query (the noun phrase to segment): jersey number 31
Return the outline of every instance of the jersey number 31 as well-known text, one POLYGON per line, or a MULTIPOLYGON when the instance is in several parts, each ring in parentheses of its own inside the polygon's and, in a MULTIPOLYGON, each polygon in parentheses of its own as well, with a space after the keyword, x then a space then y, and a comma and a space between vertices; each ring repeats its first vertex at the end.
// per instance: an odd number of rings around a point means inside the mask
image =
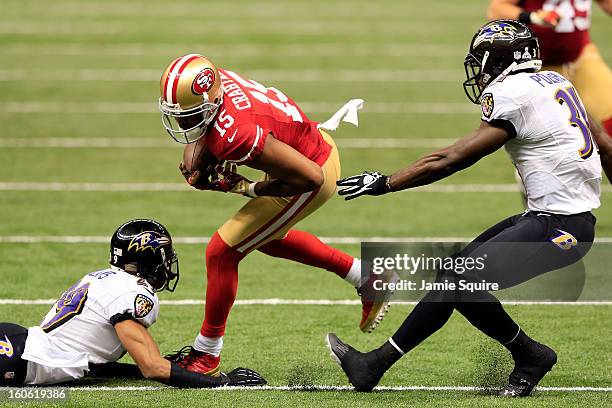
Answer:
POLYGON ((584 139, 584 147, 578 150, 580 157, 585 160, 592 155, 594 145, 588 123, 588 118, 585 110, 577 94, 576 90, 572 87, 566 87, 568 88, 558 90, 555 94, 555 98, 559 104, 567 106, 570 111, 570 115, 569 122, 572 127, 577 127, 581 132, 584 139))

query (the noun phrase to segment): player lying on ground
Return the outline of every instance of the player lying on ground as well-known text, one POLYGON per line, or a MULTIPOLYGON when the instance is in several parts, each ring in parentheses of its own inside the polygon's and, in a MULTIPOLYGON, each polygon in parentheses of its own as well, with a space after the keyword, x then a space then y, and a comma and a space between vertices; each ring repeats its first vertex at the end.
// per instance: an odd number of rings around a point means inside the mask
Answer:
MULTIPOLYGON (((294 225, 314 212, 334 195, 340 174, 338 150, 332 138, 319 128, 335 129, 344 114, 351 115, 355 124, 359 100, 350 102, 330 120, 328 126, 320 125, 310 120, 293 101, 276 88, 268 88, 228 70, 218 69, 205 57, 193 53, 174 60, 166 69, 161 78, 161 97, 159 101, 163 124, 170 135, 178 142, 186 144, 180 170, 190 185, 199 189, 234 193, 250 197, 247 203, 212 236, 206 250, 206 267, 207 279, 205 319, 189 353, 179 364, 193 371, 214 374, 219 368, 227 318, 236 296, 239 262, 254 250, 331 271, 351 284, 362 293, 370 290, 371 281, 362 282, 360 260, 325 244, 312 234, 292 229, 294 225), (236 173, 235 165, 243 165, 266 172, 262 181, 252 182, 236 173)), ((362 331, 371 331, 382 318, 386 308, 386 299, 362 296, 362 318, 359 326, 362 331)))
MULTIPOLYGON (((467 79, 464 86, 468 99, 482 105, 482 119, 478 129, 451 146, 430 154, 390 176, 369 172, 339 181, 338 185, 346 187, 338 193, 350 199, 365 195, 379 195, 433 183, 474 164, 480 159, 504 146, 523 179, 528 197, 528 211, 511 217, 486 230, 464 249, 458 256, 475 258, 488 254, 486 265, 479 277, 500 284, 501 289, 513 286, 539 275, 578 262, 588 251, 593 243, 595 218, 590 211, 599 206, 601 167, 599 156, 591 137, 585 111, 574 86, 557 72, 540 71, 538 42, 527 26, 513 20, 500 20, 484 25, 473 38, 465 62, 467 79)), ((330 348, 355 388, 366 391, 373 389, 386 371, 401 357, 443 326, 456 309, 474 326, 506 347, 512 355, 515 365, 507 385, 499 394, 507 396, 526 396, 557 361, 556 352, 527 336, 506 312, 499 301, 488 292, 448 291, 428 292, 392 337, 381 348, 362 354, 341 341, 333 334, 328 334, 330 348)), ((459 276, 452 271, 442 271, 441 276, 451 278, 459 276)))
POLYGON ((75 380, 89 374, 98 377, 131 378, 148 378, 178 387, 216 387, 224 385, 261 385, 267 382, 253 370, 240 368, 217 377, 190 372, 162 357, 155 342, 147 330, 156 320, 159 312, 159 302, 156 292, 166 289, 173 292, 179 279, 178 259, 172 245, 170 234, 162 225, 152 220, 131 220, 119 227, 111 239, 110 256, 111 268, 90 273, 69 288, 54 305, 39 325, 28 329, 12 323, 0 323, 0 385, 18 386, 23 385, 54 384, 75 380), (127 351, 138 365, 116 363, 127 351))

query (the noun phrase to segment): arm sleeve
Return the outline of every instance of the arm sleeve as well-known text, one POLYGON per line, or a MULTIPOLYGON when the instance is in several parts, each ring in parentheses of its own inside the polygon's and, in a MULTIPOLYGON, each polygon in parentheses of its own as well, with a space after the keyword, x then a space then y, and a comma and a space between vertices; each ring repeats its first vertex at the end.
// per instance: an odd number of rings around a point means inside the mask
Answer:
POLYGON ((144 378, 140 370, 137 365, 133 364, 110 362, 111 363, 99 364, 89 364, 90 375, 96 378, 111 378, 134 379, 140 379, 144 378))
POLYGON ((176 363, 172 361, 171 366, 171 372, 168 385, 183 388, 211 388, 226 385, 229 383, 229 378, 223 373, 219 376, 216 377, 186 370, 181 367, 176 363))
POLYGON ((106 312, 108 320, 113 326, 122 321, 129 319, 135 320, 140 323, 146 328, 150 327, 157 319, 159 311, 159 301, 156 295, 143 291, 134 291, 125 293, 118 297, 106 307, 106 312))
POLYGON ((524 125, 520 106, 510 97, 501 92, 487 92, 481 97, 482 119, 492 126, 506 130, 511 137, 519 138, 524 125))

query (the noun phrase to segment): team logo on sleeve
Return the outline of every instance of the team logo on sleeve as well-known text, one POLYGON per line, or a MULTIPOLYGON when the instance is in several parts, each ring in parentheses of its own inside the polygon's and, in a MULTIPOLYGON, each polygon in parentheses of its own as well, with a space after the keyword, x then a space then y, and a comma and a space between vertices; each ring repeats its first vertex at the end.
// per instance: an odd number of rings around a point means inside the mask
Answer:
POLYGON ((14 352, 14 350, 12 344, 6 335, 4 337, 4 341, 0 340, 0 355, 4 355, 9 358, 13 356, 14 352))
POLYGON ((577 245, 578 243, 577 239, 571 234, 563 230, 557 229, 559 234, 551 239, 552 242, 557 245, 560 249, 564 250, 568 250, 577 245))
POLYGON ((214 83, 215 79, 215 75, 214 71, 210 68, 205 68, 196 75, 192 84, 192 92, 197 95, 201 95, 209 91, 212 87, 214 83))
POLYGON ((136 318, 143 318, 150 313, 154 306, 154 302, 148 297, 139 293, 135 298, 134 303, 134 314, 136 318))
POLYGON ((493 112, 494 106, 494 102, 493 97, 491 93, 487 93, 482 97, 481 102, 481 106, 483 115, 487 118, 490 118, 493 112))
POLYGON ((155 231, 144 231, 135 236, 131 241, 128 247, 128 251, 135 250, 133 251, 138 252, 145 251, 146 249, 150 249, 154 252, 156 252, 158 248, 164 245, 168 245, 170 242, 169 238, 155 231))

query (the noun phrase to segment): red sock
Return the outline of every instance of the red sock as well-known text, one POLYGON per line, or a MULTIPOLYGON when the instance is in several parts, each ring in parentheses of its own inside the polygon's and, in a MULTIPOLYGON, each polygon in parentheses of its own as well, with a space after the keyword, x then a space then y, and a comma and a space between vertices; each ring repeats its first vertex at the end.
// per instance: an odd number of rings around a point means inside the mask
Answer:
POLYGON ((610 137, 612 137, 612 117, 602 122, 602 124, 605 130, 610 137))
POLYGON ((236 296, 238 280, 238 263, 245 256, 227 245, 216 232, 211 238, 206 250, 207 285, 206 294, 205 317, 200 333, 204 336, 214 338, 224 336, 226 321, 236 296))
POLYGON ((306 232, 297 230, 290 230, 286 237, 282 239, 272 241, 257 249, 268 255, 292 260, 304 264, 331 271, 343 278, 345 278, 353 263, 353 257, 345 253, 322 242, 315 236, 306 232))

